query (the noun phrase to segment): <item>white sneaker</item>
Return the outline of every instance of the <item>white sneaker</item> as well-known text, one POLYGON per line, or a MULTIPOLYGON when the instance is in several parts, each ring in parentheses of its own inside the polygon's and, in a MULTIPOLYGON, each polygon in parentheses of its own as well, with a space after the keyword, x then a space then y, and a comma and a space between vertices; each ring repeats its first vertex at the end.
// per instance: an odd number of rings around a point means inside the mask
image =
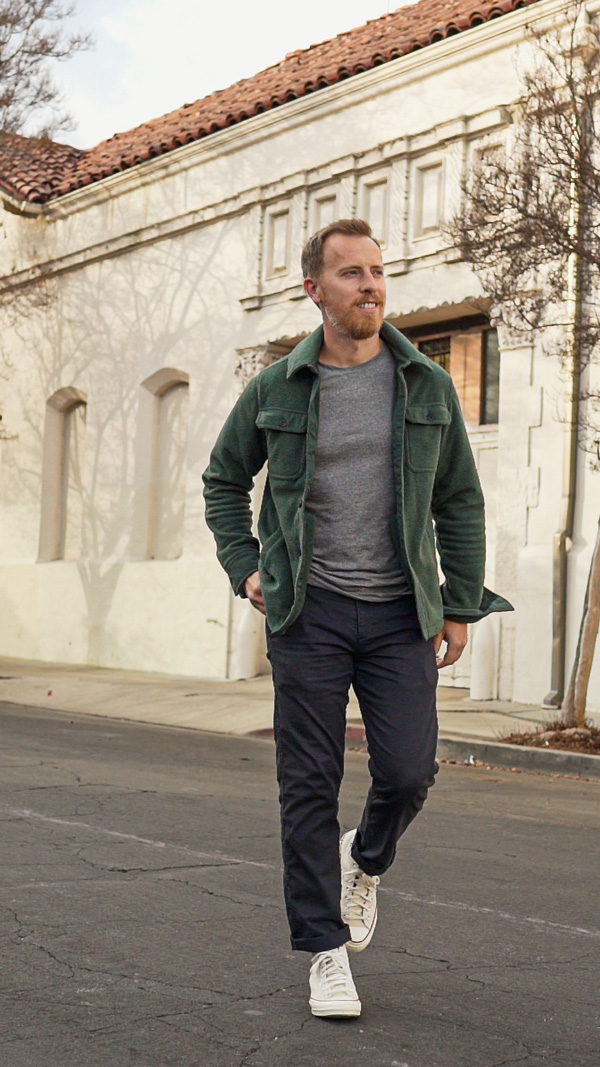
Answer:
POLYGON ((352 939, 346 943, 348 950, 356 952, 364 950, 371 941, 377 921, 377 906, 376 893, 380 878, 376 876, 370 876, 362 871, 351 855, 351 850, 356 830, 352 830, 343 835, 340 842, 341 880, 341 911, 343 920, 349 927, 352 939))
POLYGON ((361 1014, 361 1005, 350 969, 346 946, 342 946, 319 953, 312 956, 309 980, 310 986, 310 995, 309 1004, 313 1015, 323 1017, 355 1017, 361 1014))

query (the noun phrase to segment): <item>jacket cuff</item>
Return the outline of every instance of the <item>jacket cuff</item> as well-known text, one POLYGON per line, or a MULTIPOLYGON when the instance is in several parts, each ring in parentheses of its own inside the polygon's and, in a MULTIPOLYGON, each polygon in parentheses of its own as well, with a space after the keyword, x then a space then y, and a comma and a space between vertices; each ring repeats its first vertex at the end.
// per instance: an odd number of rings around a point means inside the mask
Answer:
POLYGON ((254 555, 246 555, 239 560, 236 560, 235 565, 229 567, 228 571, 231 584, 234 594, 242 598, 246 598, 246 594, 244 588, 247 578, 258 570, 259 556, 258 552, 254 555))
POLYGON ((484 587, 481 599, 478 607, 460 605, 452 603, 447 586, 445 583, 441 588, 444 618, 453 621, 467 623, 474 623, 494 612, 514 611, 513 605, 503 597, 484 587))

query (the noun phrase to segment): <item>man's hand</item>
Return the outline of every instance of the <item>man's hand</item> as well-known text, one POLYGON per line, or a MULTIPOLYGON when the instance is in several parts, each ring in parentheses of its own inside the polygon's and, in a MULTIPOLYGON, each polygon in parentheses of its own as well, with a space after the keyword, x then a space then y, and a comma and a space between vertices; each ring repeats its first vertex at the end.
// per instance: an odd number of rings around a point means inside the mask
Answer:
POLYGON ((445 619, 443 628, 434 638, 434 647, 436 654, 436 663, 439 670, 452 664, 458 660, 462 654, 467 643, 468 634, 467 631, 467 624, 445 619), (443 658, 438 655, 441 645, 443 641, 447 642, 447 646, 445 654, 443 658))
POLYGON ((264 615, 266 615, 263 597, 260 584, 259 572, 257 570, 247 578, 244 586, 246 595, 253 606, 264 615))

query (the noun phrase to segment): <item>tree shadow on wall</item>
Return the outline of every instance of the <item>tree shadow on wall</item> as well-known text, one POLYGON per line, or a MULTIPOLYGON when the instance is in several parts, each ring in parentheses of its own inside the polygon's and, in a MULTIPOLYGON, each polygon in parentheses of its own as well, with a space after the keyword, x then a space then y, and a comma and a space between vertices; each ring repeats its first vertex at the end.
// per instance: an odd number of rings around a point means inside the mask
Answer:
MULTIPOLYGON (((38 302, 39 285, 0 310, 7 329, 5 371, 21 411, 22 433, 13 452, 10 486, 28 504, 27 515, 39 508, 44 441, 44 420, 46 400, 61 387, 75 386, 87 395, 85 454, 77 488, 82 498, 81 558, 76 561, 87 612, 88 662, 106 662, 110 643, 107 627, 124 562, 142 558, 136 503, 150 439, 139 420, 141 382, 161 367, 175 367, 190 374, 190 416, 187 431, 187 451, 174 449, 165 476, 175 484, 187 479, 184 522, 186 551, 201 551, 203 512, 201 476, 225 395, 234 396, 235 352, 240 343, 241 313, 239 309, 240 270, 236 255, 240 240, 234 232, 235 219, 138 249, 42 283, 47 297, 38 302)), ((170 501, 164 496, 162 522, 176 526, 181 520, 182 499, 170 501)), ((153 650, 151 625, 135 636, 137 652, 152 660, 153 650)), ((33 547, 38 531, 28 530, 27 541, 33 547)))

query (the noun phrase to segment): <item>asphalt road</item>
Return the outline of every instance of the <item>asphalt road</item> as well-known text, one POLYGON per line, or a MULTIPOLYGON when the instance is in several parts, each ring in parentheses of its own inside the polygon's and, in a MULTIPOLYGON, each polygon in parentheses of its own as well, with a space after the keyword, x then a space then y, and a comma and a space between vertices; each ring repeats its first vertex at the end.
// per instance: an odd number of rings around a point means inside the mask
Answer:
MULTIPOLYGON (((383 880, 378 931, 371 949, 355 959, 353 968, 364 1008, 360 1021, 314 1020, 307 1007, 307 956, 290 952, 283 907, 272 743, 6 706, 0 708, 0 817, 2 821, 0 900, 0 1067, 385 1067, 498 1067, 510 1064, 595 1067, 600 1063, 598 865, 600 783, 445 765, 425 810, 404 838, 396 865, 383 880)), ((355 826, 368 781, 365 755, 349 753, 341 810, 343 828, 355 826)))

